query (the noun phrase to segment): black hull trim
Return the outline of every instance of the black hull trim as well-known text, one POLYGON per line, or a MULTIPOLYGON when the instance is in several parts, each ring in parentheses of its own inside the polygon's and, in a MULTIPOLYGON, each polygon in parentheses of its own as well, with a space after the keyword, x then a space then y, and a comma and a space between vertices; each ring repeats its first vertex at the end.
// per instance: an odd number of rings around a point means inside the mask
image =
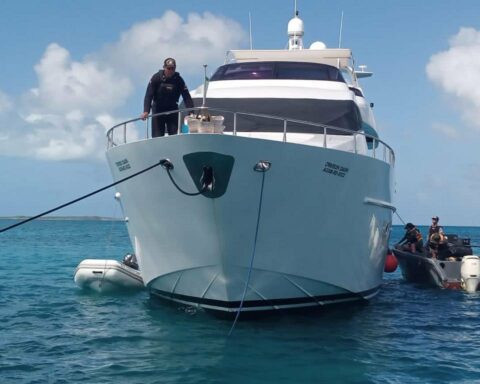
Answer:
MULTIPOLYGON (((251 310, 264 310, 279 309, 285 307, 290 308, 306 306, 316 306, 346 301, 366 300, 372 297, 378 293, 380 285, 372 289, 356 293, 348 293, 307 297, 279 299, 263 300, 252 300, 243 302, 243 308, 251 310)), ((150 293, 161 298, 194 305, 198 305, 210 309, 224 311, 236 311, 240 306, 240 301, 226 301, 190 296, 168 292, 150 288, 150 293)))

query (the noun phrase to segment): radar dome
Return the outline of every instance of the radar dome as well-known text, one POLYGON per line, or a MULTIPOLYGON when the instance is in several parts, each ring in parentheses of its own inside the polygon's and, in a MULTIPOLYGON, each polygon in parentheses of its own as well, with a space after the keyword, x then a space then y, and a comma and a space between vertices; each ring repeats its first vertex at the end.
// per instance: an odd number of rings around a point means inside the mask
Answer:
POLYGON ((288 31, 289 41, 288 45, 290 50, 303 50, 303 43, 302 39, 304 34, 304 25, 302 20, 298 16, 298 11, 296 11, 295 17, 291 19, 288 24, 288 31))
POLYGON ((314 50, 322 50, 327 48, 326 44, 320 41, 316 41, 311 44, 309 49, 314 50))
POLYGON ((300 18, 296 17, 294 17, 289 21, 288 26, 288 35, 290 35, 303 36, 304 32, 304 26, 303 22, 300 18))

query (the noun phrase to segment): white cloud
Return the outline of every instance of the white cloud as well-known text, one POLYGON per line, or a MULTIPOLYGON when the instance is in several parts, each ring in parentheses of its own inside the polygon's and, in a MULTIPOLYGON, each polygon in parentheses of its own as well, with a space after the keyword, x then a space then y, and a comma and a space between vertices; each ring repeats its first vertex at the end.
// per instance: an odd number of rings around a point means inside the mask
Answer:
POLYGON ((118 108, 126 103, 133 90, 132 81, 126 76, 118 73, 112 68, 91 60, 73 61, 68 50, 52 42, 47 48, 35 68, 39 84, 17 101, 19 106, 20 116, 4 116, 0 125, 2 136, 9 139, 0 141, 0 149, 3 154, 38 158, 51 160, 94 159, 102 158, 105 145, 105 136, 106 128, 102 123, 108 115, 115 113, 118 108))
POLYGON ((439 133, 444 136, 451 139, 456 139, 460 137, 460 133, 456 128, 451 126, 447 124, 435 122, 432 125, 432 130, 439 133))
MULTIPOLYGON (((239 24, 232 20, 209 13, 189 14, 186 20, 173 11, 166 11, 162 17, 137 23, 121 34, 118 41, 107 45, 99 52, 92 52, 81 60, 72 59, 69 50, 55 43, 49 44, 40 60, 34 67, 39 83, 16 101, 20 117, 13 108, 13 99, 0 91, 0 152, 5 155, 34 157, 42 159, 57 160, 86 158, 90 159, 103 158, 106 130, 120 120, 121 111, 134 91, 136 81, 143 91, 148 78, 162 66, 165 56, 175 57, 182 74, 201 73, 203 63, 215 64, 222 63, 226 50, 236 48, 245 40, 246 35, 239 24)), ((128 130, 129 140, 138 138, 144 131, 144 124, 139 124, 136 130, 128 130)))
POLYGON ((28 157, 51 160, 68 160, 84 158, 96 159, 101 156, 100 147, 104 148, 105 138, 105 128, 94 119, 92 120, 77 117, 73 118, 69 115, 31 113, 23 118, 19 116, 9 116, 8 120, 3 118, 0 122, 2 140, 0 140, 0 151, 3 155, 28 157))
POLYGON ((101 68, 100 64, 87 60, 80 62, 72 61, 69 52, 58 44, 52 43, 47 48, 41 60, 35 67, 39 83, 38 87, 30 91, 30 102, 38 109, 56 113, 67 114, 73 111, 80 111, 91 114, 113 109, 123 104, 130 95, 133 89, 131 81, 126 77, 118 74, 108 67, 101 68))
POLYGON ((480 128, 480 87, 477 86, 480 82, 480 32, 472 28, 461 28, 459 32, 449 40, 450 49, 436 54, 431 57, 427 65, 426 70, 428 77, 445 92, 452 98, 452 104, 460 108, 463 118, 473 126, 480 128))
POLYGON ((240 25, 233 20, 206 12, 202 14, 191 13, 185 20, 173 11, 168 11, 161 17, 135 24, 128 30, 122 33, 119 41, 106 47, 100 55, 101 59, 137 77, 143 82, 157 70, 161 68, 166 57, 175 57, 179 71, 183 74, 201 73, 203 64, 216 65, 223 62, 227 50, 240 47, 246 40, 246 34, 240 25))
POLYGON ((82 125, 79 131, 73 134, 65 130, 59 129, 49 129, 43 128, 41 132, 35 131, 29 137, 30 142, 35 145, 34 153, 36 157, 44 159, 54 160, 61 159, 76 159, 84 157, 89 154, 92 155, 98 155, 97 148, 97 143, 103 139, 97 125, 93 124, 82 125), (47 132, 49 137, 42 141, 42 136, 47 132))
POLYGON ((7 94, 3 93, 0 89, 0 114, 1 114, 8 111, 12 108, 12 102, 7 94))

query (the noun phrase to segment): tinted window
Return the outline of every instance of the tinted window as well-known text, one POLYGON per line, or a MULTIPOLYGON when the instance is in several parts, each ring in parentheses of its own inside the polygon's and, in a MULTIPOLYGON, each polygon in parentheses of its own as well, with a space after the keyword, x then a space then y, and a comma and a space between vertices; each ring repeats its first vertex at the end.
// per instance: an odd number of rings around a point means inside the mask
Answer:
POLYGON ((284 62, 280 63, 277 63, 277 79, 291 79, 314 80, 339 81, 344 82, 343 78, 337 68, 322 64, 288 62, 284 62))
POLYGON ((234 80, 257 79, 274 79, 274 62, 265 63, 259 62, 261 63, 245 63, 224 65, 218 69, 211 79, 211 81, 222 80, 234 80))
POLYGON ((241 80, 264 79, 289 79, 312 80, 321 80, 345 82, 339 70, 335 67, 323 64, 291 62, 257 62, 253 63, 241 63, 224 65, 217 70, 209 81, 228 80, 241 80))

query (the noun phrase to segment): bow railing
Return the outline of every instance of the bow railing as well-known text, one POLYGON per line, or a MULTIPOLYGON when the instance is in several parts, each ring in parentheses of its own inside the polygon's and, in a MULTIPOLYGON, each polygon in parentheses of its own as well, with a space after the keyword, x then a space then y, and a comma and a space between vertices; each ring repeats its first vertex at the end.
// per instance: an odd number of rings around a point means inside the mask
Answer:
MULTIPOLYGON (((192 115, 200 118, 210 116, 214 113, 230 116, 229 122, 224 133, 233 135, 254 133, 247 130, 238 130, 240 119, 265 119, 279 123, 277 129, 268 133, 276 133, 281 135, 280 139, 284 142, 295 142, 288 139, 290 135, 303 132, 298 126, 305 126, 305 133, 312 133, 312 130, 323 139, 318 146, 325 148, 333 148, 328 139, 340 135, 353 137, 353 153, 359 153, 357 144, 362 141, 367 143, 367 150, 365 154, 394 166, 395 156, 393 149, 381 139, 361 131, 353 131, 343 128, 307 121, 263 114, 230 111, 216 108, 204 107, 186 108, 149 115, 145 118, 137 118, 125 121, 114 126, 107 131, 107 149, 132 142, 151 138, 150 134, 152 118, 174 114, 178 114, 177 134, 190 134, 182 129, 185 116, 192 115), (297 127, 289 131, 289 126, 297 127)), ((254 134, 260 134, 265 132, 256 130, 254 134)))

